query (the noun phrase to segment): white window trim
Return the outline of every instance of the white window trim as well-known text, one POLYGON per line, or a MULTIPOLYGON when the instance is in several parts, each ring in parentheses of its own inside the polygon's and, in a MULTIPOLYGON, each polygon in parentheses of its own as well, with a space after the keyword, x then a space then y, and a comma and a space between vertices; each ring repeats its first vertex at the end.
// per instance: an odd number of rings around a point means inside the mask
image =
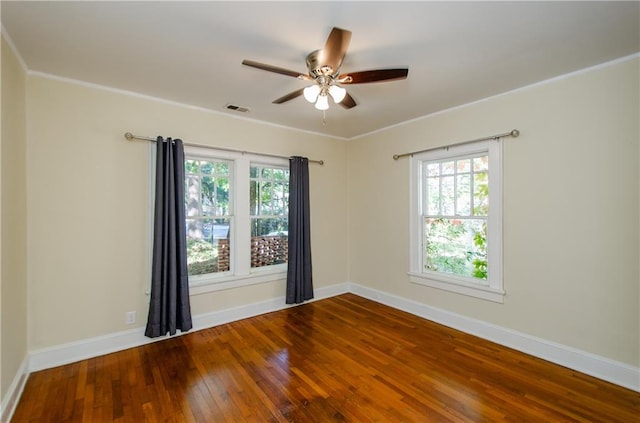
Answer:
POLYGON ((491 140, 415 154, 410 158, 410 261, 409 280, 414 283, 490 301, 503 303, 505 293, 503 283, 502 263, 503 259, 502 248, 502 145, 500 141, 491 140), (489 156, 489 191, 490 195, 488 225, 488 271, 489 279, 486 284, 478 283, 476 279, 443 273, 424 270, 422 254, 423 247, 422 224, 423 189, 422 184, 422 167, 424 162, 430 160, 437 160, 464 155, 487 152, 489 156))
POLYGON ((233 161, 233 185, 232 208, 235 225, 231 228, 230 249, 231 266, 230 271, 219 274, 198 275, 189 277, 190 295, 195 295, 256 284, 286 279, 288 265, 284 264, 258 268, 251 268, 251 247, 249 241, 251 237, 251 221, 249 199, 250 176, 249 169, 252 164, 286 167, 290 166, 288 160, 284 159, 191 146, 185 146, 185 156, 196 156, 205 159, 224 159, 233 161))

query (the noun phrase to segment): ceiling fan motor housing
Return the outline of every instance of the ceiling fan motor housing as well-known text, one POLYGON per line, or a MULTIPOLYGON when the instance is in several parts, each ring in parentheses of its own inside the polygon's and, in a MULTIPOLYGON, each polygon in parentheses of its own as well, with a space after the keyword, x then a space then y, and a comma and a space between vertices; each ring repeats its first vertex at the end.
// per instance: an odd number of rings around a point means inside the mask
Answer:
POLYGON ((330 66, 321 64, 322 50, 316 50, 308 54, 306 60, 306 64, 310 74, 313 78, 317 78, 321 76, 328 77, 334 77, 338 75, 339 69, 334 69, 330 66))

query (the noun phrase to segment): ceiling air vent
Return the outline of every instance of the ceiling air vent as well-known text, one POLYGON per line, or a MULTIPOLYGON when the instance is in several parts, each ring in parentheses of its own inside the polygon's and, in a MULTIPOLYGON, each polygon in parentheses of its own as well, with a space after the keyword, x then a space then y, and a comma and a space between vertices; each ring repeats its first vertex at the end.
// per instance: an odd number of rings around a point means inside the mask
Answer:
POLYGON ((232 110, 245 113, 249 111, 249 109, 245 107, 240 106, 231 104, 228 104, 224 107, 226 107, 226 109, 232 110))

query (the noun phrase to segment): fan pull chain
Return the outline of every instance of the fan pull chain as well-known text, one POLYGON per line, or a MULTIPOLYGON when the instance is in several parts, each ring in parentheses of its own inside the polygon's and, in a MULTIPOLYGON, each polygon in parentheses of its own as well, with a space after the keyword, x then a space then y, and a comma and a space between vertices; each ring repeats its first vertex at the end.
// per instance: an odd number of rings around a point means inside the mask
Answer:
POLYGON ((326 110, 323 110, 323 120, 322 122, 323 126, 326 126, 326 110))

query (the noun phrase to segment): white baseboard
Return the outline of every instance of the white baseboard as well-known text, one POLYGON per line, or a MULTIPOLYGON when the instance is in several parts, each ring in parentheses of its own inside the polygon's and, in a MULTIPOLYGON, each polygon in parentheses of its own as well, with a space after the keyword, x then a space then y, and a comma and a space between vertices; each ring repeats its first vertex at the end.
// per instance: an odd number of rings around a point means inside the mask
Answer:
POLYGON ((489 323, 433 307, 414 301, 360 285, 349 283, 349 292, 435 322, 531 355, 630 389, 640 392, 640 368, 536 337, 489 323))
MULTIPOLYGON (((401 297, 353 283, 344 283, 315 289, 315 301, 349 292, 412 314, 497 343, 618 385, 640 392, 640 369, 636 367, 502 327, 423 304, 401 297)), ((144 336, 144 327, 131 330, 83 340, 30 352, 28 363, 29 372, 45 369, 165 339, 166 337, 151 339, 144 336)), ((250 317, 291 307, 285 303, 284 296, 265 301, 194 316, 192 332, 250 317)))
POLYGON ((23 391, 29 374, 29 357, 25 356, 9 388, 0 405, 0 423, 6 423, 10 422, 23 391))
MULTIPOLYGON (((285 296, 269 300, 251 304, 199 315, 193 317, 193 331, 205 329, 223 324, 288 308, 298 306, 285 304, 285 296)), ((325 287, 314 289, 314 298, 307 302, 312 302, 346 293, 348 292, 349 284, 343 283, 325 287)))
MULTIPOLYGON (((66 364, 162 340, 169 337, 149 338, 144 335, 145 327, 139 327, 134 329, 86 339, 42 349, 30 352, 29 371, 31 372, 66 364)), ((193 328, 190 332, 196 331, 239 320, 295 306, 285 304, 285 296, 260 302, 198 315, 192 317, 193 328)), ((315 289, 314 293, 315 297, 312 301, 328 298, 348 292, 348 284, 343 283, 315 289)))

